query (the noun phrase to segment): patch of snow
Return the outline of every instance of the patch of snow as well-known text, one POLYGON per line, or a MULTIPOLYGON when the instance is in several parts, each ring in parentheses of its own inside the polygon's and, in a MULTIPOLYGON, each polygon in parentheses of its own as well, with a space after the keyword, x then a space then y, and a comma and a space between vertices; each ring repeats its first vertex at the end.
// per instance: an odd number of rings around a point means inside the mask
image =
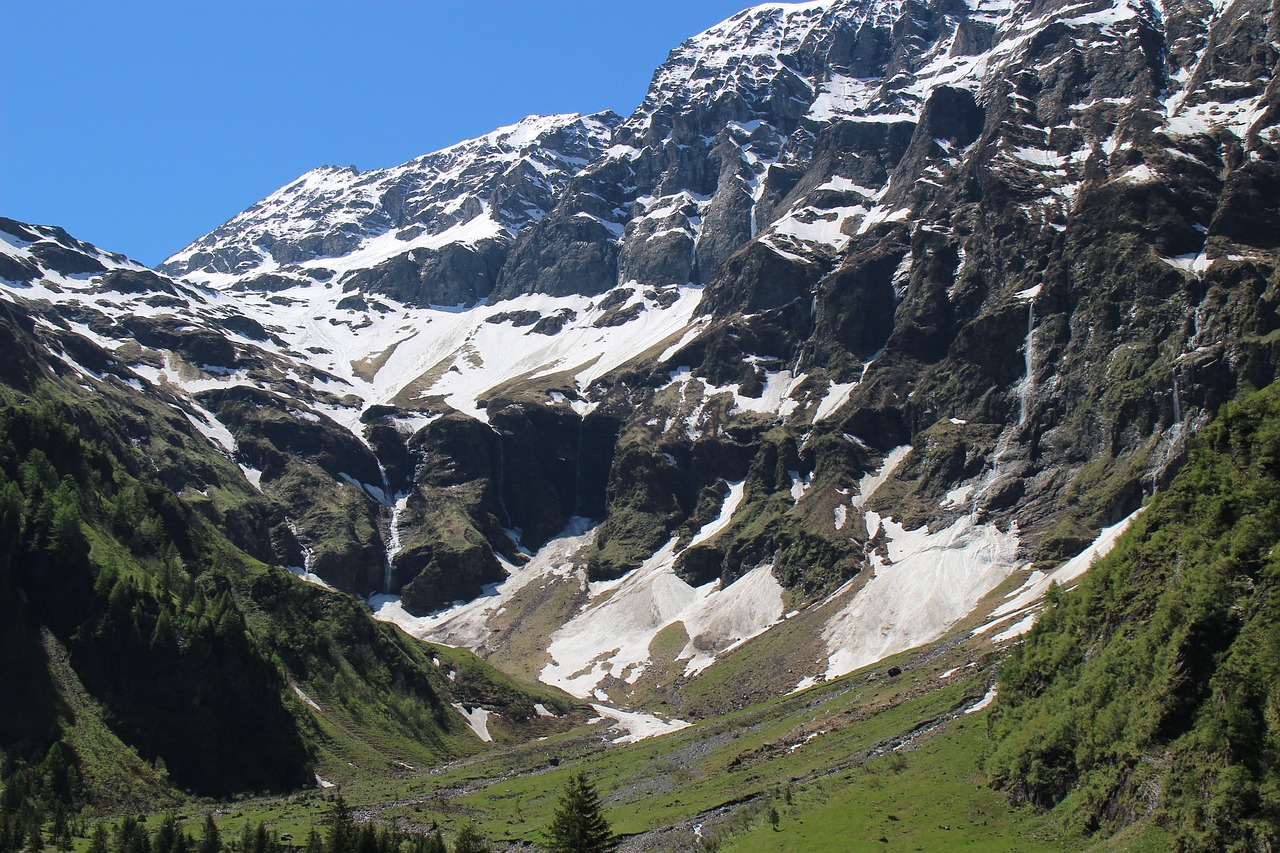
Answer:
POLYGON ((727 527, 741 502, 745 492, 745 480, 729 483, 729 491, 725 498, 720 511, 716 518, 710 521, 701 528, 690 541, 687 548, 692 548, 710 539, 727 527))
POLYGON ((972 485, 966 485, 950 490, 939 504, 940 508, 948 508, 962 506, 970 497, 974 489, 972 485))
POLYGON ((593 708, 603 719, 614 720, 613 728, 626 733, 612 740, 616 744, 634 743, 648 738, 668 734, 689 727, 691 723, 678 719, 665 720, 650 714, 624 711, 601 704, 592 704, 593 708))
POLYGON ((982 698, 963 712, 967 715, 984 709, 990 705, 995 699, 997 694, 997 688, 993 685, 982 698))
POLYGON ((1117 540, 1144 509, 1140 508, 1112 526, 1103 529, 1095 540, 1079 554, 1050 573, 1033 573, 1015 595, 994 609, 990 614, 992 618, 1006 617, 1035 605, 1042 601, 1050 585, 1056 583, 1063 588, 1078 578, 1098 559, 1110 552, 1117 540))
POLYGON ((687 644, 677 656, 677 660, 688 659, 684 675, 693 676, 715 663, 719 656, 731 651, 781 621, 784 613, 783 590, 773 573, 772 564, 761 564, 728 586, 713 591, 680 617, 690 638, 687 644))
POLYGON ((851 383, 832 383, 818 406, 813 419, 814 423, 824 420, 842 407, 848 400, 853 390, 860 383, 855 382, 851 383))
POLYGON ((1021 636, 1030 631, 1034 625, 1038 617, 1038 612, 1034 612, 1027 615, 1021 620, 1009 628, 993 636, 992 641, 996 643, 1001 643, 1021 636))
POLYGON ((889 562, 875 554, 872 559, 874 575, 822 629, 829 653, 827 678, 841 676, 893 654, 932 641, 973 610, 979 601, 1017 568, 1016 553, 1018 541, 1017 531, 1003 532, 991 524, 979 524, 975 515, 962 516, 947 529, 932 533, 923 527, 909 532, 891 520, 867 510, 867 528, 873 533, 882 527, 888 539, 889 562))
MULTIPOLYGON (((590 585, 591 600, 577 615, 553 634, 547 651, 553 660, 540 671, 540 680, 580 698, 596 696, 602 682, 613 677, 634 684, 650 664, 649 649, 657 633, 680 621, 691 639, 676 659, 691 658, 690 666, 702 670, 718 656, 781 620, 783 612, 781 590, 769 565, 758 567, 721 591, 716 580, 695 589, 673 572, 677 554, 674 537, 638 568, 614 581, 590 585)), ((709 539, 729 524, 741 500, 743 484, 732 484, 718 517, 704 526, 692 540, 689 547, 709 539)))
POLYGON ((469 711, 461 703, 451 703, 452 707, 465 719, 468 725, 481 741, 491 743, 493 739, 488 728, 488 722, 489 716, 498 716, 485 708, 477 707, 469 711))
MULTIPOLYGON (((893 449, 886 455, 880 468, 863 476, 860 480, 855 494, 851 501, 851 505, 856 509, 862 509, 871 497, 893 474, 914 448, 909 445, 904 445, 893 449)), ((869 524, 868 533, 874 533, 875 528, 869 524)))
POLYGON ((488 620, 507 604, 517 592, 534 582, 558 578, 575 578, 578 572, 577 555, 594 540, 595 530, 585 519, 573 519, 563 533, 546 543, 523 567, 503 562, 509 578, 505 581, 488 587, 486 594, 472 601, 421 617, 413 616, 404 609, 398 596, 380 595, 368 599, 375 618, 396 624, 412 636, 428 641, 480 651, 491 637, 488 620))
POLYGON ((312 699, 299 687, 297 685, 293 685, 293 690, 298 697, 306 704, 313 709, 317 711, 322 711, 321 706, 312 699))
POLYGON ((819 683, 817 677, 813 676, 805 676, 787 693, 792 694, 800 692, 819 683))

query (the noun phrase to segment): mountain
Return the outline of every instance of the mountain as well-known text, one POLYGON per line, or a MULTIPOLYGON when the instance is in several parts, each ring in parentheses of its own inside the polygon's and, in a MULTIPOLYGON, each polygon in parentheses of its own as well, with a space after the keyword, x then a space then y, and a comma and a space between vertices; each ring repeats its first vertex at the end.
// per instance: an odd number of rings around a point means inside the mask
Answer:
MULTIPOLYGON (((1263 1, 821 0, 753 7, 677 46, 632 115, 536 117, 388 170, 315 169, 149 271, 44 227, 4 221, 0 258, 5 298, 33 317, 45 346, 89 387, 123 383, 202 433, 235 487, 270 509, 248 529, 232 515, 212 519, 241 549, 360 597, 417 636, 472 648, 508 671, 588 697, 698 717, 836 677, 942 636, 999 588, 1040 591, 992 614, 1006 644, 1030 628, 1047 573, 1113 531, 1185 463, 1189 438, 1228 400, 1275 380, 1280 347, 1277 13, 1263 1)), ((174 467, 170 488, 206 489, 212 477, 174 467)))

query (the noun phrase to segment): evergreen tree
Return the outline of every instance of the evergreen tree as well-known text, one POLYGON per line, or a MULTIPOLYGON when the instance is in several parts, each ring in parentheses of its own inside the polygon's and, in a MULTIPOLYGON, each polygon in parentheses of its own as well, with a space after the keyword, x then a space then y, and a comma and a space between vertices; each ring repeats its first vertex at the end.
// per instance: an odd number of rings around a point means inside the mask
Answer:
POLYGON ((354 853, 357 831, 355 827, 351 812, 340 793, 335 800, 331 815, 331 822, 327 846, 327 853, 354 853))
POLYGON ((41 829, 41 824, 39 820, 33 820, 29 823, 26 850, 30 853, 40 853, 45 847, 45 841, 41 829))
POLYGON ((467 823, 460 829, 454 842, 454 853, 491 853, 491 848, 484 838, 472 823, 467 823))
POLYGON ((103 825, 100 823, 96 825, 92 835, 88 853, 109 853, 108 840, 108 836, 106 830, 103 825))
POLYGON ((602 853, 617 850, 618 842, 602 812, 598 794, 584 772, 571 777, 567 784, 547 833, 548 849, 554 853, 602 853))
MULTIPOLYGON (((306 838, 305 853, 324 853, 324 843, 316 829, 313 826, 306 838)), ((207 853, 203 849, 199 853, 207 853)))
POLYGON ((211 814, 206 813, 203 828, 203 833, 199 847, 198 853, 221 853, 222 845, 219 831, 215 823, 211 814))

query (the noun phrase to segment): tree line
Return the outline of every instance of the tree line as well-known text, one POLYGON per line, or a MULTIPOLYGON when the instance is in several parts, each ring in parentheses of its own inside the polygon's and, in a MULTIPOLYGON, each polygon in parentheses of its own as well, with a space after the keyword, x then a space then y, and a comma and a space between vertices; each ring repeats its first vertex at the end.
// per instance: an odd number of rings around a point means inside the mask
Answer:
MULTIPOLYGON (((300 850, 310 853, 490 853, 492 846, 473 823, 464 824, 448 843, 438 828, 428 832, 415 832, 357 822, 349 806, 340 794, 334 799, 324 833, 314 827, 304 840, 281 835, 260 822, 254 827, 247 820, 238 836, 226 837, 210 814, 206 814, 200 833, 191 835, 175 816, 166 816, 151 830, 143 818, 127 816, 111 829, 101 822, 92 829, 88 853, 295 853, 300 850)), ((584 773, 573 776, 566 786, 543 840, 549 853, 606 853, 617 849, 618 840, 604 817, 598 792, 584 773)), ((86 834, 82 817, 78 826, 63 808, 50 815, 28 805, 22 808, 0 809, 0 853, 42 853, 46 850, 72 851, 74 834, 86 834)))

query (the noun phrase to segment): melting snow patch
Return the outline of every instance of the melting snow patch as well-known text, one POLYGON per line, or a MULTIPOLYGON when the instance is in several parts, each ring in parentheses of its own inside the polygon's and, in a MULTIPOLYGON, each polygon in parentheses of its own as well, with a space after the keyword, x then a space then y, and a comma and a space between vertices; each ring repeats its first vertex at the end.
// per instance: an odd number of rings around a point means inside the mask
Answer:
POLYGON ((665 720, 649 714, 623 711, 600 704, 592 704, 593 709, 604 719, 614 720, 613 728, 622 730, 626 733, 616 738, 611 742, 619 744, 634 743, 644 739, 671 733, 689 727, 691 723, 678 719, 665 720))
MULTIPOLYGON (((869 498, 891 477, 898 467, 911 451, 912 447, 908 445, 903 445, 890 451, 886 456, 881 467, 878 471, 868 473, 861 478, 856 495, 850 502, 855 509, 861 509, 869 498)), ((868 523, 868 531, 874 533, 874 528, 868 523)))
POLYGON ((509 577, 505 582, 487 587, 489 593, 464 604, 421 617, 415 616, 404 610, 399 596, 381 595, 371 597, 368 602, 377 619, 396 624, 412 636, 433 642, 464 647, 474 651, 480 650, 491 636, 487 620, 507 604, 518 591, 538 580, 571 577, 577 573, 575 555, 592 541, 595 529, 584 519, 575 518, 561 535, 551 540, 522 567, 503 562, 509 577))
POLYGON ((982 698, 976 703, 964 711, 965 714, 970 714, 981 710, 989 706, 995 700, 997 693, 996 686, 992 686, 982 698))
POLYGON ((287 570, 305 582, 332 590, 332 586, 319 576, 309 571, 303 567, 287 567, 287 570))
POLYGON ((493 713, 488 710, 478 707, 473 710, 469 711, 460 703, 452 703, 452 705, 466 721, 475 734, 484 742, 494 742, 488 730, 488 718, 493 713))
POLYGON ((298 697, 305 702, 308 706, 317 711, 322 711, 321 707, 312 699, 298 686, 294 684, 293 690, 298 697))
MULTIPOLYGON (((677 557, 674 538, 638 568, 615 581, 590 585, 593 598, 581 612, 552 635, 548 652, 552 660, 540 673, 539 679, 579 698, 599 697, 600 683, 611 677, 635 684, 649 664, 649 648, 659 632, 679 621, 690 639, 676 659, 690 658, 689 671, 701 671, 722 654, 781 620, 784 611, 781 588, 768 565, 759 566, 723 590, 714 581, 695 589, 675 574, 673 567, 677 557)), ((690 545, 706 541, 728 525, 742 498, 743 483, 733 483, 718 517, 700 529, 690 545)))
POLYGON ((973 610, 978 601, 1016 569, 1017 533, 1013 531, 1006 533, 989 524, 978 524, 974 515, 963 516, 946 529, 932 534, 924 527, 909 532, 888 518, 882 520, 875 512, 866 512, 868 530, 874 531, 882 525, 888 537, 889 563, 885 563, 878 555, 873 558, 874 575, 846 606, 828 622, 823 631, 829 653, 827 679, 841 676, 898 652, 927 643, 943 635, 950 626, 973 610))
POLYGON ((1042 600, 1051 583, 1057 583, 1061 586, 1065 586, 1079 577, 1098 559, 1108 553, 1114 546, 1117 539, 1143 510, 1141 508, 1116 524, 1102 530, 1094 542, 1078 555, 1049 574, 1034 573, 1014 596, 993 610, 991 616, 995 618, 1007 617, 1034 605, 1042 600))
POLYGON ((789 693, 797 693, 809 688, 817 684, 819 680, 814 676, 807 676, 802 679, 793 687, 789 693))
POLYGON ((1038 616, 1038 612, 1032 612, 1011 627, 993 636, 992 641, 996 643, 1004 642, 1021 636, 1029 632, 1034 625, 1038 616))
POLYGON ((556 714, 547 709, 542 703, 536 703, 534 706, 535 713, 540 717, 559 718, 556 714))
POLYGON ((811 482, 812 474, 801 475, 799 471, 787 471, 792 481, 790 492, 794 502, 798 503, 804 496, 811 482))
POLYGON ((324 779, 317 774, 314 774, 315 782, 318 787, 326 789, 336 787, 335 783, 329 781, 324 779))
POLYGON ((833 414, 847 402, 851 393, 858 383, 833 383, 818 406, 813 419, 814 424, 821 421, 833 414))

